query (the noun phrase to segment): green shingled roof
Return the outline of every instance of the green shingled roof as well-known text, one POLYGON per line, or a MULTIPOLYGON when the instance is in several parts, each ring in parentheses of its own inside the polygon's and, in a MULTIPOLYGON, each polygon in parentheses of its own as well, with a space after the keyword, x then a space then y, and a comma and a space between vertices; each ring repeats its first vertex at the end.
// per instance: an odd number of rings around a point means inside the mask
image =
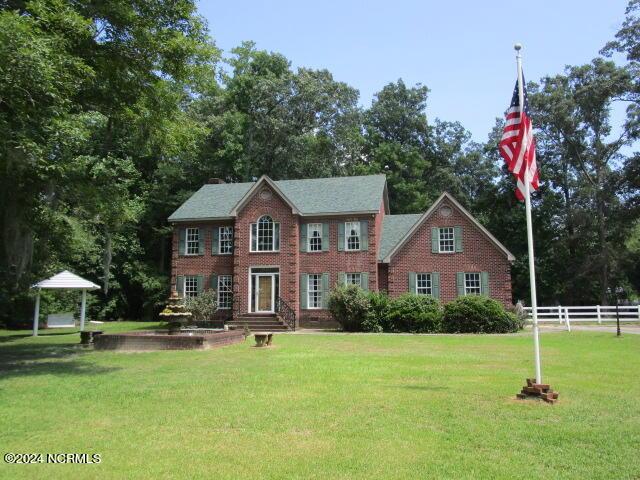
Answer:
MULTIPOLYGON (((304 215, 374 211, 378 211, 382 203, 386 179, 384 175, 372 175, 370 176, 338 177, 313 179, 276 181, 275 183, 282 192, 296 207, 304 215)), ((231 216, 231 211, 256 182, 245 183, 205 185, 196 192, 169 217, 168 221, 223 218, 231 216)))
POLYGON ((386 215, 383 220, 383 224, 382 233, 378 255, 378 260, 383 260, 394 247, 400 242, 415 223, 421 218, 423 214, 402 214, 400 215, 386 215))

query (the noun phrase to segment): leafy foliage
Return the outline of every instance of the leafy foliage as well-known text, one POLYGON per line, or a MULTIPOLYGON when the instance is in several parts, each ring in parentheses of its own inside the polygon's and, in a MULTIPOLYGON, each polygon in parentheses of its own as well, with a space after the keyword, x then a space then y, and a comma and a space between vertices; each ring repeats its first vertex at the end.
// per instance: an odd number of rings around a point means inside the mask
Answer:
POLYGON ((369 300, 365 292, 359 287, 355 285, 348 285, 344 286, 337 286, 332 290, 329 300, 329 310, 334 319, 340 324, 343 330, 352 332, 359 331, 363 331, 363 324, 367 316, 370 306, 369 300))
MULTIPOLYGON (((252 42, 243 43, 222 59, 193 0, 134 0, 126 2, 70 2, 62 0, 0 1, 0 226, 0 322, 28 321, 32 311, 31 284, 66 267, 104 286, 89 307, 90 318, 153 318, 169 292, 171 229, 165 222, 172 211, 211 176, 245 182, 266 173, 276 179, 378 173, 387 174, 392 213, 423 212, 443 190, 449 191, 517 256, 512 271, 514 299, 528 299, 527 251, 522 207, 513 196, 513 181, 496 152, 503 122, 498 121, 485 144, 477 144, 461 124, 428 117, 428 86, 405 84, 401 79, 383 86, 367 109, 359 106, 357 89, 335 80, 329 71, 293 67, 282 54, 258 50, 252 42)), ((640 171, 637 153, 630 152, 639 138, 640 66, 640 0, 630 1, 622 27, 601 54, 623 53, 628 62, 621 66, 600 57, 586 65, 569 67, 528 86, 542 175, 540 192, 533 196, 535 239, 540 247, 537 252, 540 303, 606 303, 609 287, 624 286, 633 297, 640 289, 640 251, 637 246, 640 205, 640 171), (626 109, 620 126, 611 113, 619 104, 626 109)), ((374 331, 393 329, 386 321, 387 300, 369 294, 370 313, 359 327, 374 331)))
POLYGON ((474 295, 460 297, 445 305, 442 323, 442 331, 448 333, 509 333, 518 331, 522 326, 514 313, 507 312, 502 304, 485 296, 474 295))
POLYGON ((214 319, 217 307, 217 292, 212 289, 201 291, 197 296, 193 297, 188 296, 183 299, 187 310, 192 314, 193 321, 197 323, 205 323, 212 322, 214 319))
POLYGON ((388 311, 388 321, 393 331, 401 332, 422 333, 434 333, 439 331, 441 326, 443 311, 439 301, 430 296, 411 293, 406 293, 397 298, 393 299, 390 303, 388 311))

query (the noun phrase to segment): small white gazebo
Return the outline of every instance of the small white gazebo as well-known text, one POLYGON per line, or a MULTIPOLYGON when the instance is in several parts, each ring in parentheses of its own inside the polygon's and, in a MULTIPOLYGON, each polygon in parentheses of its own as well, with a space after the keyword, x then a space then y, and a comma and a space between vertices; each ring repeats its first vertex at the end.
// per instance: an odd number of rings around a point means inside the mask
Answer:
POLYGON ((84 331, 86 304, 86 294, 87 290, 95 290, 101 287, 66 270, 48 279, 40 281, 30 288, 38 288, 33 323, 33 336, 37 336, 38 332, 40 301, 40 294, 42 289, 69 289, 82 290, 82 299, 80 317, 80 330, 84 331))

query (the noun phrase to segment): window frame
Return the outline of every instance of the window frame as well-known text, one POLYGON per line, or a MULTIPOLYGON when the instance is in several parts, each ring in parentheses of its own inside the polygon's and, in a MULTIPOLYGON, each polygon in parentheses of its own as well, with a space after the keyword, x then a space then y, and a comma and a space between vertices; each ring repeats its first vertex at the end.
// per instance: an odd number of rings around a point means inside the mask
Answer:
POLYGON ((199 296, 198 275, 185 275, 184 278, 183 297, 191 297, 191 298, 199 296))
POLYGON ((416 273, 415 286, 415 294, 420 295, 426 295, 433 296, 433 278, 431 273, 427 272, 420 273, 416 273), (427 284, 421 288, 420 284, 421 280, 420 279, 421 275, 422 276, 428 277, 423 281, 427 284), (424 292, 420 292, 421 289, 427 290, 424 292))
POLYGON ((307 309, 312 310, 318 310, 322 309, 323 299, 322 274, 307 274, 307 309), (315 289, 311 288, 313 279, 315 282, 315 289))
POLYGON ((233 275, 219 275, 217 279, 217 290, 216 294, 217 308, 219 310, 228 310, 232 308, 233 296, 233 275), (228 296, 228 306, 221 306, 221 296, 222 292, 228 296), (223 281, 228 281, 228 285, 223 291, 223 281))
POLYGON ((362 288, 362 273, 360 272, 346 272, 345 275, 345 285, 356 285, 362 288), (354 283, 353 281, 349 281, 349 280, 350 275, 354 280, 357 276, 358 280, 358 283, 354 283))
POLYGON ((187 227, 185 230, 185 247, 184 256, 196 256, 200 254, 200 227, 187 227), (190 245, 195 244, 195 252, 190 252, 190 245), (194 240, 193 235, 196 235, 194 240))
POLYGON ((473 295, 482 295, 482 281, 480 272, 464 272, 464 296, 473 295), (477 278, 477 286, 468 286, 468 282, 475 281, 469 277, 474 276, 477 278), (477 287, 477 292, 475 291, 469 292, 470 289, 476 290, 477 287))
POLYGON ((257 253, 279 252, 280 250, 279 234, 280 234, 279 222, 275 222, 271 215, 266 214, 261 216, 260 216, 256 222, 250 224, 251 233, 250 236, 250 252, 257 253), (260 226, 261 220, 266 217, 271 221, 271 250, 260 249, 260 226), (276 244, 279 247, 276 249, 276 244))
POLYGON ((307 231, 307 252, 312 253, 317 253, 323 251, 323 223, 306 223, 307 231), (319 248, 315 249, 312 249, 312 239, 317 239, 318 241, 316 246, 319 248), (313 238, 312 232, 318 232, 318 236, 313 238))
POLYGON ((438 227, 438 253, 449 254, 456 253, 455 234, 455 227, 438 227), (443 241, 448 243, 449 242, 451 243, 450 250, 443 250, 443 241), (450 238, 443 239, 442 236, 444 230, 450 231, 450 238))
POLYGON ((219 226, 218 229, 218 254, 223 255, 233 255, 234 226, 219 226), (226 250, 227 251, 223 251, 223 244, 225 244, 226 250))
POLYGON ((362 247, 362 238, 361 225, 360 221, 350 221, 344 223, 344 251, 360 251, 362 247), (357 231, 357 237, 358 248, 349 248, 349 244, 350 234, 351 229, 350 226, 356 226, 355 230, 357 231))

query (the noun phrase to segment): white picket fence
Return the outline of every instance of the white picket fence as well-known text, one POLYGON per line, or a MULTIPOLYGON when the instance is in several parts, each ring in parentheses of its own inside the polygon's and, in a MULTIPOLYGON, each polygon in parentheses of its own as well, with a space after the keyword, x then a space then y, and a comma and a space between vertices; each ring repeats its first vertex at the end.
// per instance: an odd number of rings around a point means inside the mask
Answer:
MULTIPOLYGON (((616 322, 616 306, 603 306, 599 305, 591 306, 559 306, 538 307, 537 311, 538 323, 554 323, 565 324, 569 330, 571 323, 590 322, 596 322, 601 325, 604 322, 616 322)), ((618 307, 619 311, 620 322, 640 322, 640 305, 621 305, 618 307)), ((532 321, 531 311, 531 307, 523 307, 529 313, 529 321, 532 321)))

